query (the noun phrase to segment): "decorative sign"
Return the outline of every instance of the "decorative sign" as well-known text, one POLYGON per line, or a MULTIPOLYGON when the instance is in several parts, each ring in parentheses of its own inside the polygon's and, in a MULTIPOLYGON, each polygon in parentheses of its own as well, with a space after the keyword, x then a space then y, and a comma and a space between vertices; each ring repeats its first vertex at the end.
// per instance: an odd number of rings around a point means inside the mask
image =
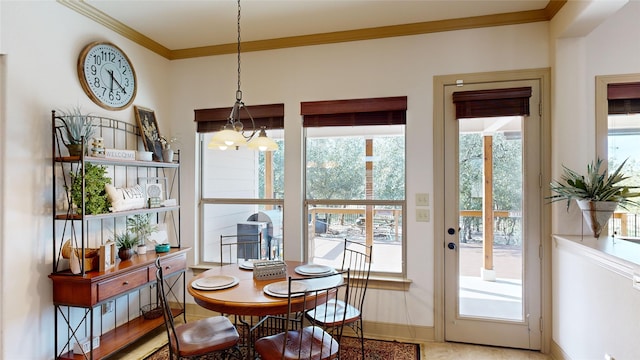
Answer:
POLYGON ((100 247, 100 254, 99 252, 100 264, 99 271, 103 272, 109 269, 115 265, 115 254, 116 256, 115 242, 109 241, 100 247))
POLYGON ((132 150, 110 149, 105 149, 104 156, 106 158, 110 159, 131 160, 135 160, 136 158, 136 151, 132 150))

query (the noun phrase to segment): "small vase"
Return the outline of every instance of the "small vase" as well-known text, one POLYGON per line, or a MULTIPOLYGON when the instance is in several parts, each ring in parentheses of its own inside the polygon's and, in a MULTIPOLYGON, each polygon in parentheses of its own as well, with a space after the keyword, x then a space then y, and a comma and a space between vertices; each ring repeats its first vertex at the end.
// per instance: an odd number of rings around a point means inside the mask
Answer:
POLYGON ((164 162, 173 162, 173 159, 174 153, 173 149, 163 149, 162 153, 164 162))
POLYGON ((145 245, 138 245, 137 249, 137 253, 140 255, 146 254, 147 252, 147 246, 145 245))
POLYGON ((118 251, 118 256, 122 261, 130 259, 133 255, 134 254, 134 250, 129 248, 129 249, 124 248, 120 248, 118 251))

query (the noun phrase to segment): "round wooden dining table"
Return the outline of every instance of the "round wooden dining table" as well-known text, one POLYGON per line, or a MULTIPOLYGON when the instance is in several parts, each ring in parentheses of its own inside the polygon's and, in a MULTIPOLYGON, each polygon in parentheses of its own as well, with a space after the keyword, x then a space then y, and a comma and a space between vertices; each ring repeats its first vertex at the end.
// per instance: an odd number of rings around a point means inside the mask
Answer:
MULTIPOLYGON (((238 264, 231 264, 213 268, 206 271, 190 280, 187 288, 196 303, 204 308, 224 314, 256 316, 278 315, 288 313, 288 296, 277 297, 265 294, 264 287, 274 282, 287 281, 289 277, 296 278, 302 278, 309 277, 296 273, 295 268, 306 263, 293 261, 286 261, 287 269, 286 277, 266 280, 255 280, 252 271, 240 268, 238 264), (234 276, 239 280, 238 284, 226 289, 216 290, 201 290, 193 288, 192 283, 198 279, 219 275, 234 276)), ((292 310, 299 311, 306 307, 302 305, 302 297, 292 299, 292 310)), ((337 280, 330 276, 321 284, 317 284, 318 287, 330 285, 337 280)))

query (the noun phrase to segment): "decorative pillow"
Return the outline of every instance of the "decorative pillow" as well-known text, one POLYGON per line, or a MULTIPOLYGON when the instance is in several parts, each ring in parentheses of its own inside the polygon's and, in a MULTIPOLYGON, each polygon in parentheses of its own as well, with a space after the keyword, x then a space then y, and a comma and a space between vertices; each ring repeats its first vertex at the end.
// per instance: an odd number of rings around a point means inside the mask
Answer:
POLYGON ((106 184, 105 187, 107 194, 111 203, 111 207, 109 208, 112 212, 116 212, 135 209, 139 209, 145 207, 145 197, 143 189, 139 184, 128 188, 117 188, 110 184, 106 184))

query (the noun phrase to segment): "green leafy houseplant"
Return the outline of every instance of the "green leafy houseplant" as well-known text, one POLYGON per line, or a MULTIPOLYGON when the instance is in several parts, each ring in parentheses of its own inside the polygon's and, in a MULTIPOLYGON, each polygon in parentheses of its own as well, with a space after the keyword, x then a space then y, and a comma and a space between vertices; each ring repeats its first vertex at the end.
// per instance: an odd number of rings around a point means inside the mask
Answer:
POLYGON ((122 260, 127 260, 133 256, 133 247, 137 245, 138 241, 137 237, 133 233, 128 230, 126 231, 115 235, 115 242, 118 249, 118 257, 122 260))
POLYGON ((93 117, 88 114, 82 114, 81 110, 78 106, 69 111, 60 111, 60 120, 63 124, 65 128, 64 139, 66 145, 74 145, 81 144, 84 137, 85 143, 94 133, 94 128, 93 117))
POLYGON ((127 231, 120 233, 115 235, 115 242, 118 249, 131 249, 137 245, 138 243, 138 238, 131 232, 127 230, 127 231))
POLYGON ((586 176, 580 174, 575 171, 563 166, 564 171, 559 181, 552 181, 550 185, 550 190, 556 194, 548 197, 552 202, 561 201, 567 201, 567 209, 569 208, 572 199, 579 200, 600 201, 617 202, 621 207, 626 208, 631 205, 639 206, 640 203, 631 199, 640 196, 640 192, 632 191, 640 187, 636 186, 632 186, 622 185, 621 182, 629 178, 621 172, 627 160, 623 161, 617 169, 608 175, 606 169, 601 172, 602 159, 598 159, 594 162, 591 162, 587 167, 587 172, 586 176))
MULTIPOLYGON (((84 183, 85 189, 85 213, 90 215, 106 213, 109 212, 109 207, 110 203, 104 186, 111 183, 111 179, 106 176, 106 167, 89 163, 85 163, 85 179, 84 183)), ((77 207, 79 215, 82 211, 82 191, 83 187, 82 178, 82 174, 78 173, 71 173, 71 186, 70 191, 72 201, 77 207)))
POLYGON ((563 166, 564 170, 560 181, 551 181, 551 190, 556 193, 548 198, 552 201, 567 201, 567 212, 573 198, 575 199, 582 212, 585 221, 592 231, 595 238, 599 238, 601 232, 618 205, 626 209, 632 205, 636 206, 640 204, 631 198, 640 196, 640 192, 634 191, 638 186, 623 185, 620 183, 629 178, 621 173, 627 159, 614 171, 607 175, 606 169, 601 171, 602 160, 598 159, 587 166, 587 175, 585 176, 563 166))
POLYGON ((145 214, 136 214, 131 217, 127 218, 127 229, 136 234, 139 241, 139 245, 144 245, 150 234, 157 230, 157 225, 152 223, 151 222, 151 214, 147 213, 145 214))

